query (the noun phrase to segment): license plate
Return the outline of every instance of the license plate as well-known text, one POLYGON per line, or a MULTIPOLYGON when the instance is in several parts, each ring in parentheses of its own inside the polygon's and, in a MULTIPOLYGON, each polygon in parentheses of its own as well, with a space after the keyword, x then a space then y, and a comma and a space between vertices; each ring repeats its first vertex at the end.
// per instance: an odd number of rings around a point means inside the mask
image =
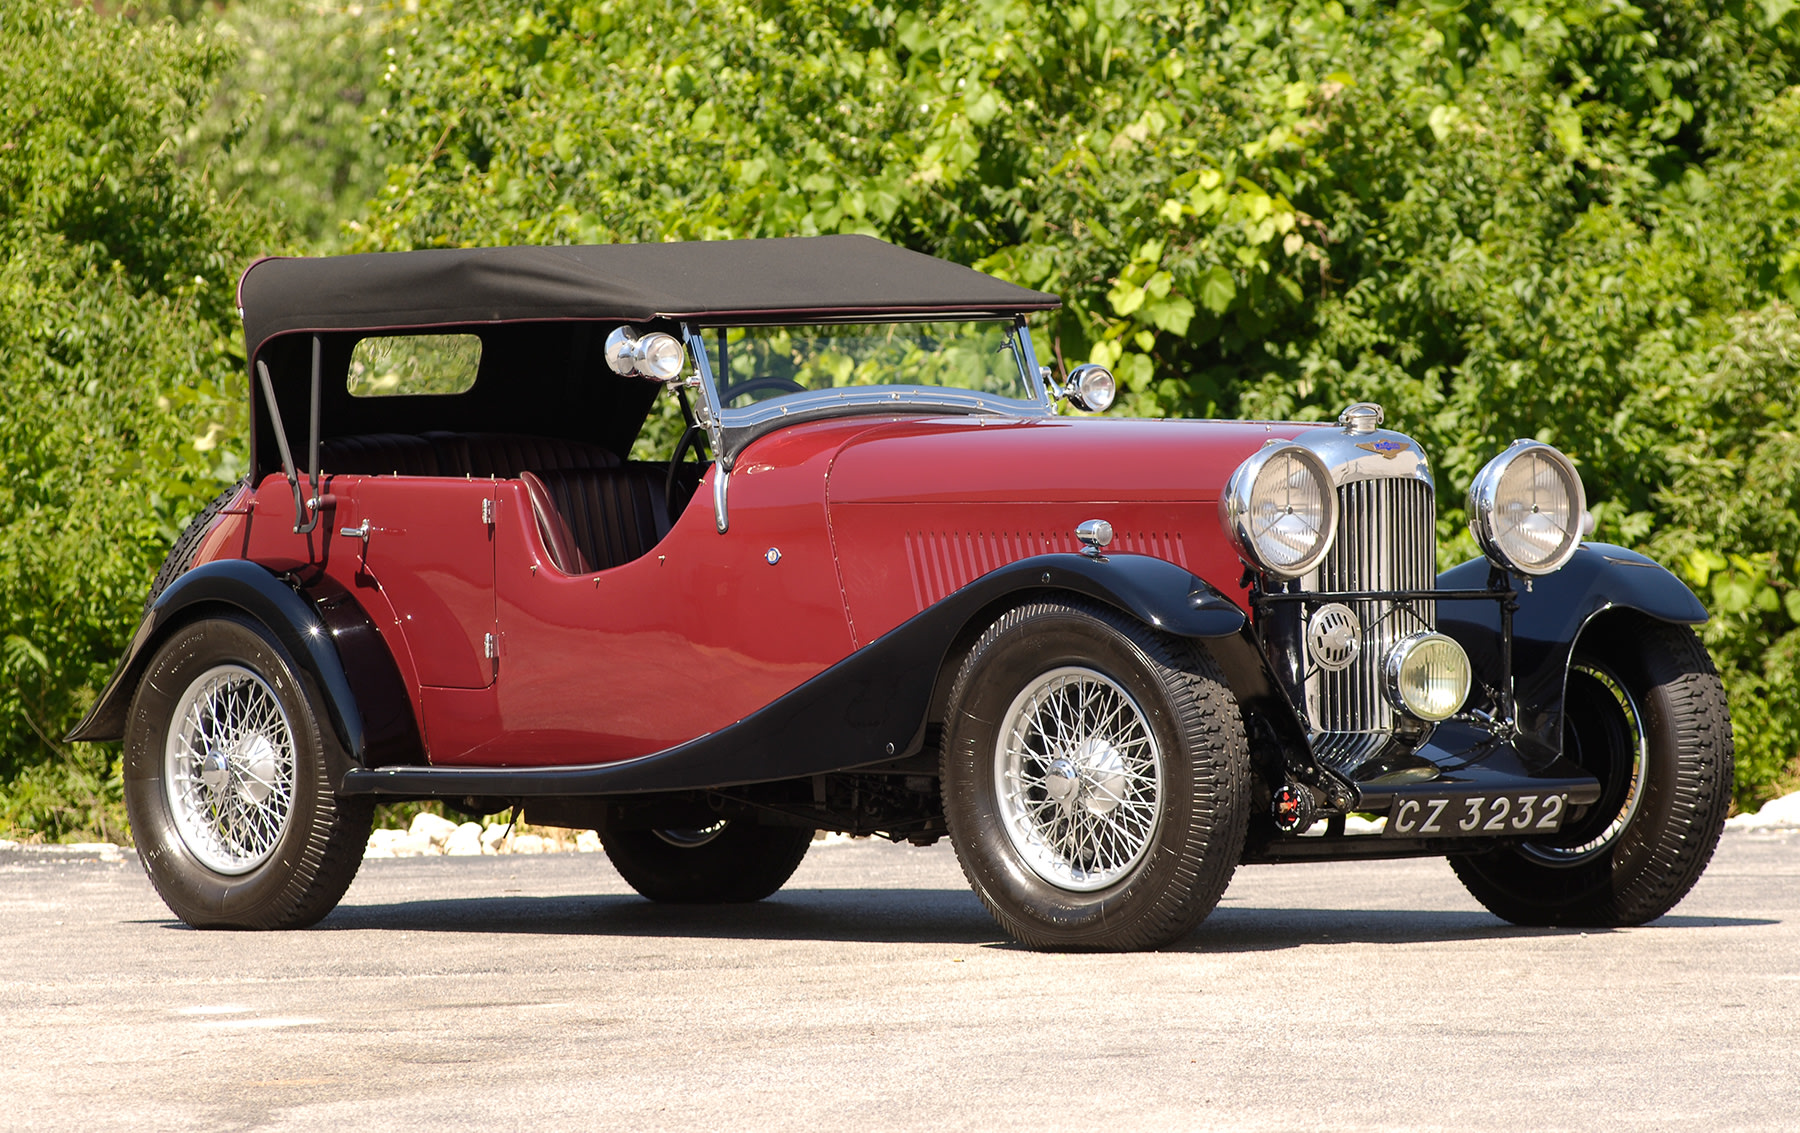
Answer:
POLYGON ((1479 796, 1409 796, 1394 800, 1382 835, 1388 837, 1462 837, 1546 834, 1559 830, 1569 803, 1565 794, 1510 794, 1479 796))

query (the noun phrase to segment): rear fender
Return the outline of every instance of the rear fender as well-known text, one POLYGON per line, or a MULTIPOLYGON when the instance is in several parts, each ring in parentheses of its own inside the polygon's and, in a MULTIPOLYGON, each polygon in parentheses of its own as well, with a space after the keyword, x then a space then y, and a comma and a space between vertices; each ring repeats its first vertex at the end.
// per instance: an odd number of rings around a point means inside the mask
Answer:
POLYGON ((179 576, 157 596, 134 635, 124 659, 89 714, 67 735, 69 740, 100 741, 122 739, 131 700, 148 662, 164 639, 179 626, 217 612, 234 612, 258 622, 273 635, 295 669, 309 676, 326 708, 329 726, 349 764, 333 772, 371 763, 423 761, 423 752, 412 707, 396 667, 372 622, 349 595, 325 581, 311 595, 298 591, 265 568, 245 560, 221 560, 200 565, 179 576))
MULTIPOLYGON (((1608 544, 1588 543, 1558 572, 1531 580, 1531 589, 1518 591, 1512 656, 1520 753, 1529 761, 1547 764, 1561 755, 1564 694, 1569 663, 1576 642, 1599 615, 1625 609, 1667 623, 1699 625, 1709 617, 1694 593, 1667 569, 1636 552, 1608 544)), ((1489 600, 1458 600, 1438 603, 1438 628, 1461 643, 1470 656, 1478 680, 1496 689, 1500 684, 1500 603, 1489 600)), ((1439 589, 1484 589, 1491 564, 1476 558, 1438 576, 1439 589)))

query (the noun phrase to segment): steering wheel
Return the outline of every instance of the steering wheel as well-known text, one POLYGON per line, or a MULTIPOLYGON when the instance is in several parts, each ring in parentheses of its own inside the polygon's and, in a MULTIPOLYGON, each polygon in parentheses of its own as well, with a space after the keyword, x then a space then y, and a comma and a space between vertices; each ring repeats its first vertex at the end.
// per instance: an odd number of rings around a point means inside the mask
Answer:
POLYGON ((752 378, 727 386, 718 392, 721 404, 727 404, 739 397, 749 393, 772 390, 788 393, 797 393, 806 392, 806 388, 800 384, 788 379, 770 376, 752 378))
MULTIPOLYGON (((698 457, 700 445, 706 443, 706 434, 703 428, 696 424, 688 427, 681 436, 670 460, 665 485, 665 508, 672 522, 677 516, 675 501, 677 487, 682 481, 680 474, 684 457, 691 451, 698 457)), ((700 462, 695 461, 695 467, 705 467, 700 462)))

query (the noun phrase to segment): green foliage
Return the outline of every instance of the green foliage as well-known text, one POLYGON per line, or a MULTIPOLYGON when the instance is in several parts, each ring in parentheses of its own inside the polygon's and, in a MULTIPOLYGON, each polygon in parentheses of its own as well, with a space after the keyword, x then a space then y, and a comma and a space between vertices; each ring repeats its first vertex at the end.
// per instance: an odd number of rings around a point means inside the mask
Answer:
POLYGON ((259 233, 211 190, 206 169, 181 161, 177 146, 230 57, 215 40, 163 26, 142 27, 61 5, 0 1, 0 250, 0 593, 0 784, 0 827, 35 838, 122 831, 117 774, 106 752, 59 741, 111 672, 142 608, 147 581, 183 523, 241 469, 239 456, 220 441, 240 435, 242 348, 234 323, 232 284, 259 233))
POLYGON ((1740 803, 1764 797, 1800 750, 1788 580, 1800 575, 1788 434, 1796 365, 1774 338, 1800 288, 1800 14, 1793 5, 1711 0, 1534 0, 1513 4, 1300 0, 1289 3, 857 3, 841 0, 428 1, 398 19, 385 136, 396 163, 358 238, 366 249, 497 242, 577 242, 867 232, 1061 294, 1067 306, 1040 335, 1061 363, 1091 358, 1116 369, 1127 413, 1327 417, 1352 400, 1377 400, 1436 456, 1444 561, 1471 555, 1460 497, 1479 466, 1516 435, 1555 442, 1581 465, 1603 538, 1647 548, 1686 572, 1718 615, 1707 631, 1742 713, 1740 803), (1748 474, 1761 478, 1750 496, 1731 489, 1748 474))
POLYGON ((228 7, 217 19, 215 33, 237 53, 236 64, 222 75, 208 113, 189 128, 183 146, 191 153, 220 155, 215 176, 224 196, 238 195, 251 211, 281 226, 312 255, 337 250, 344 222, 355 216, 386 179, 385 155, 369 121, 379 113, 384 95, 386 4, 331 0, 245 0, 228 7))
MULTIPOLYGON (((1460 497, 1478 467, 1515 435, 1555 442, 1579 462, 1603 538, 1647 549, 1692 583, 1716 616, 1705 632, 1733 696, 1743 806, 1793 783, 1800 744, 1800 474, 1793 428, 1800 353, 1800 9, 1785 0, 1471 0, 1077 0, 1053 6, 1009 0, 419 0, 362 9, 333 0, 247 0, 220 13, 187 0, 156 0, 125 21, 26 0, 0 0, 0 463, 0 575, 8 596, 0 663, 0 823, 54 836, 96 823, 118 790, 103 754, 54 744, 116 661, 150 573, 183 519, 237 471, 242 362, 229 285, 249 257, 278 243, 272 222, 318 250, 867 232, 1063 295, 1067 306, 1033 334, 1060 366, 1095 359, 1116 369, 1126 413, 1327 418, 1351 400, 1375 400, 1435 455, 1443 560, 1471 555, 1460 497)), ((643 455, 666 455, 679 428, 672 409, 646 432, 643 455)))
POLYGON ((1800 409, 1800 317, 1792 306, 1776 301, 1729 319, 1729 336, 1710 350, 1699 378, 1690 387, 1689 413, 1696 445, 1680 455, 1659 501, 1672 522, 1653 536, 1652 545, 1701 595, 1714 615, 1703 635, 1727 678, 1740 753, 1738 799, 1746 806, 1797 784, 1792 755, 1800 747, 1800 547, 1800 439, 1794 431, 1800 409))

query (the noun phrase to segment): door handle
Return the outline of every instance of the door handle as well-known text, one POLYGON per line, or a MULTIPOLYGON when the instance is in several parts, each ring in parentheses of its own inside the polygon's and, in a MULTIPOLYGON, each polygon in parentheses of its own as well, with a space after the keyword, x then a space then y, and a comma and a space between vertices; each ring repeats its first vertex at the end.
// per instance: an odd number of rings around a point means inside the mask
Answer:
POLYGON ((359 527, 344 527, 339 530, 339 536, 347 538, 353 538, 361 540, 366 544, 370 536, 371 528, 370 521, 365 518, 359 527))

